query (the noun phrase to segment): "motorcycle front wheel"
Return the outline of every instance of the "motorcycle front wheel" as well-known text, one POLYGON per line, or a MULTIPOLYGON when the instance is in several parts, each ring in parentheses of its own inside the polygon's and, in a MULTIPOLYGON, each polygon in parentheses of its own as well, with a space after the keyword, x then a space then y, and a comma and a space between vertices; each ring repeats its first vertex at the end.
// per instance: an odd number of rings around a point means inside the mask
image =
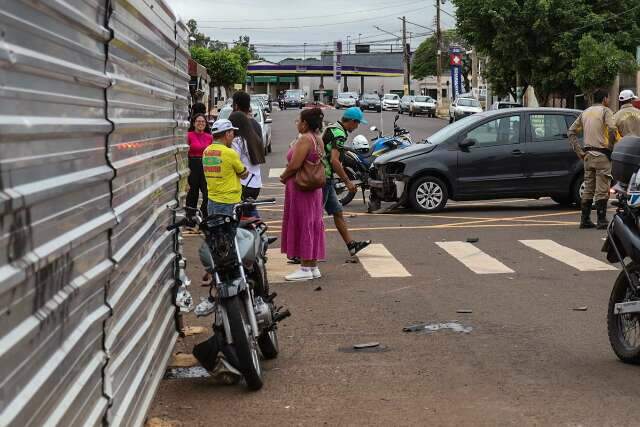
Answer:
POLYGON ((236 296, 225 300, 227 315, 235 349, 240 365, 238 368, 243 375, 250 390, 258 390, 262 388, 263 382, 257 343, 252 331, 245 305, 240 296, 236 296))
MULTIPOLYGON (((354 198, 356 194, 350 192, 343 186, 339 188, 335 185, 342 182, 342 180, 338 178, 335 182, 334 186, 337 195, 342 206, 347 206, 354 198)), ((345 166, 344 169, 350 181, 354 181, 359 179, 358 175, 353 168, 349 166, 345 166)))
MULTIPOLYGON (((609 303, 607 316, 608 332, 610 343, 614 352, 621 361, 632 364, 640 364, 640 313, 615 314, 614 311, 616 303, 632 301, 638 299, 628 281, 626 274, 622 271, 617 278, 612 291, 609 303)), ((632 263, 627 267, 631 275, 640 275, 640 264, 632 263)))

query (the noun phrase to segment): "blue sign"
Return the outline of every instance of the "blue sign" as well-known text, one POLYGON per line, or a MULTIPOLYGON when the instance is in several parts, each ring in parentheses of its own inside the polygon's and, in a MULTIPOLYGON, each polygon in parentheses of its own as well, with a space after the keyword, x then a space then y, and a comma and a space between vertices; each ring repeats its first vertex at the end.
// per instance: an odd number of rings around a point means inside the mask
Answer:
POLYGON ((455 47, 449 49, 450 59, 451 78, 452 94, 452 99, 456 99, 463 91, 462 86, 462 49, 455 47))

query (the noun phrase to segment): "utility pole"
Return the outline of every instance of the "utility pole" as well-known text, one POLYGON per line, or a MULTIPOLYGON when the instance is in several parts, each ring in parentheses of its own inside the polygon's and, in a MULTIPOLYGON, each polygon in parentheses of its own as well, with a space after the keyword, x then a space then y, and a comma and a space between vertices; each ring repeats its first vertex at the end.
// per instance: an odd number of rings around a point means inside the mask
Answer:
POLYGON ((406 19, 403 15, 402 20, 402 31, 403 53, 404 77, 404 95, 410 95, 410 87, 409 64, 409 55, 407 47, 406 19))
POLYGON ((347 54, 350 54, 350 35, 348 35, 347 38, 347 54))
POLYGON ((306 49, 307 43, 304 43, 303 46, 304 46, 303 55, 303 60, 306 60, 306 49))
POLYGON ((441 51, 442 45, 440 25, 441 24, 440 9, 440 0, 436 0, 436 7, 437 11, 436 16, 436 40, 437 46, 436 50, 437 54, 437 75, 436 73, 437 81, 437 104, 438 110, 442 108, 442 87, 441 74, 442 64, 441 51))

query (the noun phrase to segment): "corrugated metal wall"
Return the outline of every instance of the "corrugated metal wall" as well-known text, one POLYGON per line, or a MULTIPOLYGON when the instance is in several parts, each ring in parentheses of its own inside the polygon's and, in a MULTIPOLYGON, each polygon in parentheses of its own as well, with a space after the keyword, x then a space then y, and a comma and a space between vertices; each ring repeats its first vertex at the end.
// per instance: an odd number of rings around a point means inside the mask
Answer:
POLYGON ((166 205, 175 205, 184 195, 186 174, 184 129, 187 112, 186 30, 163 2, 148 0, 79 0, 67 3, 61 0, 4 0, 0 6, 0 425, 30 426, 53 425, 141 425, 177 336, 173 295, 176 251, 181 247, 174 234, 164 231, 174 216, 166 205))

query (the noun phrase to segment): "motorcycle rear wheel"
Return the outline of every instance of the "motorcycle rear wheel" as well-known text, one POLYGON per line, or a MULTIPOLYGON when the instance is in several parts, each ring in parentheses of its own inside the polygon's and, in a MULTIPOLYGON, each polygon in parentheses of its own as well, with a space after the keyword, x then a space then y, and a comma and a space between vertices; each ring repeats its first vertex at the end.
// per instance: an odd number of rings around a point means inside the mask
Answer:
POLYGON ((236 296, 225 300, 227 315, 236 353, 240 364, 238 368, 243 375, 249 389, 254 391, 261 389, 263 385, 262 374, 256 339, 253 336, 252 329, 247 315, 245 305, 240 296, 236 296))
MULTIPOLYGON (((612 290, 607 313, 607 320, 609 340, 613 350, 616 355, 621 361, 631 364, 640 364, 640 313, 631 313, 619 315, 614 313, 615 304, 636 299, 633 294, 633 290, 629 284, 626 275, 623 270, 619 275, 612 290)), ((629 273, 632 275, 640 275, 640 264, 633 263, 628 266, 629 273)))

